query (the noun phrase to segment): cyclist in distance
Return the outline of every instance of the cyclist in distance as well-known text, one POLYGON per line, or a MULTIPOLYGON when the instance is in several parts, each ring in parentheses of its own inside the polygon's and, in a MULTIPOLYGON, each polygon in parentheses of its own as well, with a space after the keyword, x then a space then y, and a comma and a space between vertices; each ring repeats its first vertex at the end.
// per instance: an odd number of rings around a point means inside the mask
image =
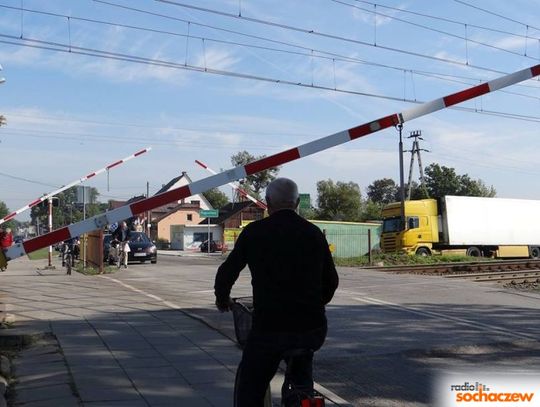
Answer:
POLYGON ((124 220, 114 231, 112 235, 112 239, 117 240, 119 243, 118 249, 117 256, 123 253, 124 257, 123 258, 123 262, 124 268, 127 268, 128 260, 129 242, 131 234, 126 222, 124 220))
MULTIPOLYGON (((251 273, 253 294, 253 312, 252 329, 244 348, 239 370, 237 407, 263 407, 265 392, 284 354, 290 349, 309 349, 315 352, 324 344, 327 331, 327 322, 325 314, 325 305, 330 302, 338 285, 338 277, 326 239, 320 229, 297 214, 296 209, 299 203, 298 187, 291 179, 279 178, 270 183, 265 191, 269 217, 248 224, 239 236, 234 248, 225 261, 218 269, 215 282, 216 307, 222 312, 230 310, 230 292, 241 271, 247 264, 251 273)), ((312 368, 313 353, 294 357, 290 380, 296 386, 313 388, 312 368)))

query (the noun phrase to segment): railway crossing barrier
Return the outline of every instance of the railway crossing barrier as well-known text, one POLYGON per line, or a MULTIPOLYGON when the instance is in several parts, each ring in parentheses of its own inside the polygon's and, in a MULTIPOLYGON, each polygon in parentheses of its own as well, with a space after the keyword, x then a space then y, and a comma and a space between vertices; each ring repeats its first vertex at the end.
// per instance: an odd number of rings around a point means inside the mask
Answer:
POLYGON ((521 70, 464 90, 424 103, 399 113, 395 113, 344 131, 339 132, 275 154, 255 161, 248 164, 239 166, 194 182, 188 185, 159 194, 61 228, 46 234, 12 246, 4 251, 0 251, 0 267, 3 263, 39 249, 103 227, 109 224, 121 221, 135 215, 155 208, 208 190, 246 177, 272 167, 284 164, 379 131, 446 108, 454 105, 515 84, 535 77, 540 75, 540 64, 521 70))

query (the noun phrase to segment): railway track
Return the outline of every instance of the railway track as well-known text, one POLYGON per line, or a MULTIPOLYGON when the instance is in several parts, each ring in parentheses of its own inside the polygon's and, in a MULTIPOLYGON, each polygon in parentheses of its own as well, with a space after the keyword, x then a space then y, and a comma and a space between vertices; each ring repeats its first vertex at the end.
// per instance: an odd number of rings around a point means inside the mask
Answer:
POLYGON ((483 261, 463 263, 445 263, 426 265, 417 265, 374 267, 372 269, 388 272, 427 275, 436 275, 448 278, 458 278, 470 280, 476 282, 526 283, 535 283, 540 282, 540 260, 522 259, 524 260, 488 261, 483 261))

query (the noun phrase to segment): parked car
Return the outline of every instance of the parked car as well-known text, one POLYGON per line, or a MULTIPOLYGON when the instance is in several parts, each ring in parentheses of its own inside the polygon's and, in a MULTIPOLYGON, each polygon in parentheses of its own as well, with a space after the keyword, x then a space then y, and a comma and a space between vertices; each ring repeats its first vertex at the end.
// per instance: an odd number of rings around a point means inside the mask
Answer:
MULTIPOLYGON (((129 244, 130 250, 128 254, 128 262, 132 262, 137 261, 144 262, 148 260, 154 265, 157 261, 157 250, 155 245, 144 232, 139 232, 131 231, 129 244)), ((104 261, 113 264, 115 260, 110 253, 110 249, 112 238, 112 234, 104 234, 104 261)))
MULTIPOLYGON (((210 252, 213 252, 220 251, 224 248, 221 242, 212 240, 211 243, 210 248, 210 252)), ((206 241, 203 241, 199 247, 200 247, 201 252, 208 252, 208 240, 204 240, 206 241)))
POLYGON ((128 255, 128 261, 138 261, 142 262, 150 260, 153 265, 157 262, 157 249, 155 245, 148 237, 144 232, 140 232, 130 231, 130 239, 129 243, 130 251, 128 255))

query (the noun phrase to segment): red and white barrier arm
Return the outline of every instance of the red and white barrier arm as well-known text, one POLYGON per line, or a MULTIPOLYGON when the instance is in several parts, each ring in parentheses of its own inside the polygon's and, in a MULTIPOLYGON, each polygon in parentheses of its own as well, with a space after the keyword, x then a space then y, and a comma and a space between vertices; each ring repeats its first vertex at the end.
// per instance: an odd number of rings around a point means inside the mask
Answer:
POLYGON ((151 147, 148 147, 120 160, 110 164, 105 167, 91 173, 58 189, 39 198, 31 202, 25 206, 11 213, 0 220, 0 224, 1 224, 12 219, 17 215, 37 205, 55 195, 81 183, 97 175, 113 168, 145 153, 151 150, 151 147))
MULTIPOLYGON (((261 208, 266 210, 267 209, 267 205, 263 202, 255 198, 250 195, 244 190, 235 182, 230 182, 226 184, 237 190, 242 196, 243 196, 255 203, 255 204, 261 208)), ((213 170, 205 164, 198 160, 194 161, 200 166, 208 171, 213 174, 217 174, 217 172, 213 170)))
POLYGON ((445 108, 506 87, 540 75, 540 64, 502 77, 477 86, 473 87, 392 115, 386 116, 359 126, 324 137, 302 145, 220 173, 194 182, 188 185, 172 190, 154 196, 65 227, 8 248, 5 252, 8 261, 39 249, 105 226, 111 223, 118 222, 143 212, 191 196, 245 177, 252 174, 307 156, 405 122, 445 108))

